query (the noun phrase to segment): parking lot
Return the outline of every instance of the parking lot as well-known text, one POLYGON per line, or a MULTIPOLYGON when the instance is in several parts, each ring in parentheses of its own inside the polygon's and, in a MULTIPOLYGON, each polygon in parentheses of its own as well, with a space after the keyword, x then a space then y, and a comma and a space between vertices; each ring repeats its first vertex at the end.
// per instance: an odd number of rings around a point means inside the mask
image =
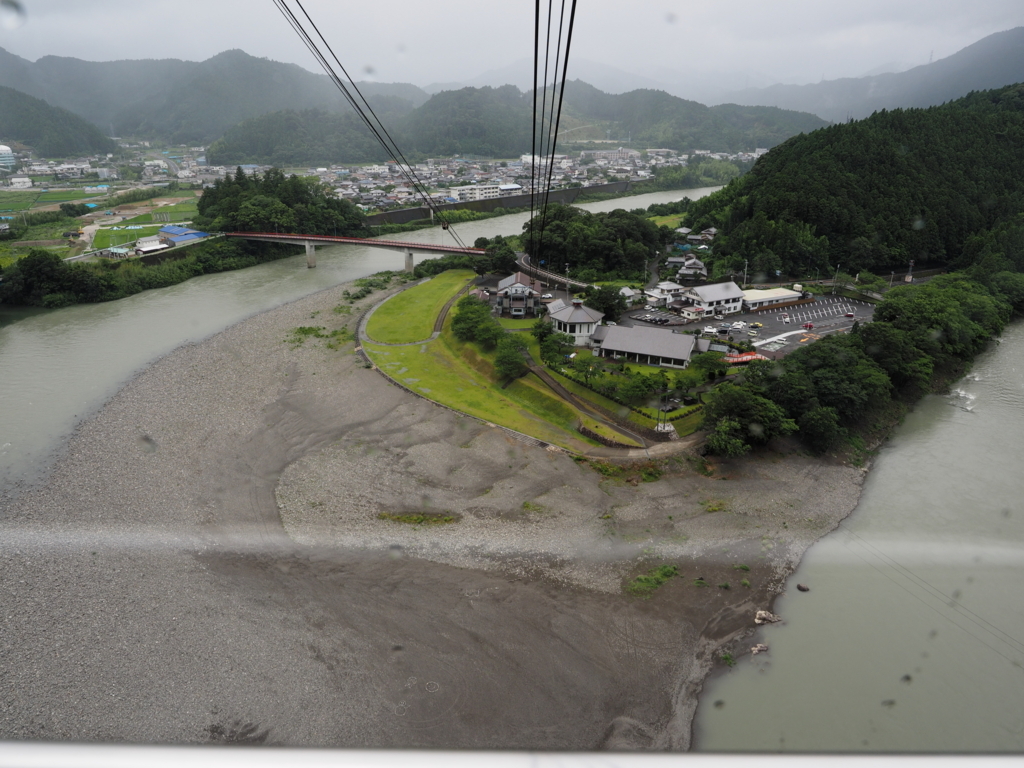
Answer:
POLYGON ((844 297, 827 295, 818 297, 814 303, 788 308, 726 315, 722 321, 709 316, 702 321, 686 323, 684 319, 664 309, 634 309, 623 315, 619 322, 627 326, 668 327, 676 330, 701 331, 708 327, 714 328, 716 337, 720 326, 730 325, 730 332, 721 336, 751 341, 759 351, 775 357, 784 355, 802 345, 828 334, 846 331, 856 322, 864 323, 872 320, 874 308, 872 304, 844 297), (731 325, 737 322, 745 323, 742 329, 732 330, 731 325), (803 329, 804 323, 812 323, 813 329, 803 329), (759 322, 761 327, 750 327, 759 322))

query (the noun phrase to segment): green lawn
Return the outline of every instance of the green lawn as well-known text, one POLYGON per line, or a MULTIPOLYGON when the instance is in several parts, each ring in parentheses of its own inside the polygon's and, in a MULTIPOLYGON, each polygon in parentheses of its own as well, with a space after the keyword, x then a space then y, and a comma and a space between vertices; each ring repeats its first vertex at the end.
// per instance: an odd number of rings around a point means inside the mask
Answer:
POLYGON ((498 321, 502 327, 511 330, 531 329, 536 322, 536 318, 518 319, 499 317, 498 321))
POLYGON ((544 385, 531 374, 519 379, 503 390, 495 378, 490 356, 473 343, 461 343, 450 334, 450 314, 444 333, 438 339, 419 345, 400 347, 388 347, 370 343, 364 345, 365 350, 377 365, 398 381, 431 399, 457 410, 576 452, 593 443, 574 431, 580 416, 576 410, 551 394, 544 385))
POLYGON ((699 429, 703 421, 704 415, 703 410, 690 414, 685 417, 674 422, 673 423, 678 435, 682 437, 688 436, 699 429))
POLYGON ((445 303, 472 279, 476 274, 470 270, 449 270, 424 283, 397 294, 378 308, 370 318, 367 327, 367 335, 375 341, 393 344, 414 342, 428 339, 432 334, 435 321, 445 303))
POLYGON ((119 230, 101 229, 97 231, 93 241, 93 249, 104 249, 113 246, 123 246, 130 243, 134 243, 139 238, 151 236, 157 234, 163 225, 158 226, 151 226, 136 230, 119 230))

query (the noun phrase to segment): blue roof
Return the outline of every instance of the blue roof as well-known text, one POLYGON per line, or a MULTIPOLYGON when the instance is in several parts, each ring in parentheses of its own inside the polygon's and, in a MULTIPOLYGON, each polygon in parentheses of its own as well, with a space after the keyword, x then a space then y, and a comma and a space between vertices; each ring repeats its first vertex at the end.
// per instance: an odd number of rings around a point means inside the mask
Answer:
POLYGON ((172 225, 168 225, 160 229, 160 233, 174 236, 178 236, 192 233, 196 231, 188 228, 172 225))
POLYGON ((91 208, 95 208, 98 206, 95 204, 85 204, 87 208, 93 209, 91 208))
POLYGON ((170 238, 170 241, 176 245, 195 240, 202 239, 205 235, 202 233, 191 233, 170 238))

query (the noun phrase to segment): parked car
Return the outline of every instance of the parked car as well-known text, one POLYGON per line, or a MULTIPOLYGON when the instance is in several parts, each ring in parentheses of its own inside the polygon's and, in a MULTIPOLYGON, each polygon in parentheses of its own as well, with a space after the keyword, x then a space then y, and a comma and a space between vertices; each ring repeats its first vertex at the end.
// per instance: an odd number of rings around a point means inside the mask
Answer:
POLYGON ((789 317, 787 316, 783 316, 783 322, 787 324, 791 322, 789 317))
POLYGON ((607 321, 605 324, 608 326, 616 326, 617 324, 616 322, 612 321, 607 321))
POLYGON ((716 331, 714 327, 712 326, 706 326, 703 330, 704 335, 705 334, 714 334, 716 331))
POLYGON ((855 317, 855 313, 853 312, 847 312, 845 315, 845 317, 850 318, 855 317))
POLYGON ((651 305, 645 305, 644 309, 649 311, 653 309, 654 307, 651 305))
POLYGON ((759 322, 755 322, 750 324, 750 328, 755 329, 759 329, 763 327, 763 324, 759 322))
POLYGON ((552 299, 553 295, 549 293, 545 293, 547 294, 543 294, 541 298, 544 299, 552 299))
POLYGON ((751 337, 755 337, 759 336, 759 332, 755 330, 747 331, 747 335, 751 337))
POLYGON ((814 324, 810 322, 809 322, 802 324, 802 328, 806 329, 811 330, 814 328, 814 324))
POLYGON ((712 317, 717 320, 724 320, 724 316, 720 314, 716 314, 712 317))

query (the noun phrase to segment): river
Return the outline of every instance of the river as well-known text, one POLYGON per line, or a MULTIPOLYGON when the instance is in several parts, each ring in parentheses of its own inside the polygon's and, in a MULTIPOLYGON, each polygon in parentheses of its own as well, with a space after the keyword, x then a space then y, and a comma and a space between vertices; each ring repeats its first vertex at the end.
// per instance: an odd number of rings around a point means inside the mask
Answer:
POLYGON ((775 606, 785 623, 761 630, 753 641, 770 645, 769 653, 746 658, 707 683, 695 722, 696 748, 711 751, 1019 751, 1024 749, 1024 481, 1021 475, 1021 436, 1024 425, 1024 322, 1006 330, 1000 343, 977 360, 972 371, 949 395, 928 397, 906 419, 877 457, 857 509, 836 531, 812 547, 775 606), (811 587, 806 593, 794 589, 797 582, 811 587))
MULTIPOLYGON (((76 424, 103 405, 134 373, 183 344, 200 341, 252 315, 316 292, 381 270, 401 270, 405 264, 403 253, 358 246, 334 246, 318 249, 318 268, 307 270, 304 255, 237 271, 199 277, 172 287, 145 292, 114 302, 78 306, 52 311, 16 309, 0 305, 0 388, 4 403, 0 411, 0 489, 18 482, 38 481, 76 424)), ((593 212, 635 208, 707 195, 718 187, 661 192, 580 205, 593 212)), ((520 233, 529 214, 514 214, 456 226, 462 241, 471 245, 476 238, 520 233)), ((437 227, 385 238, 454 245, 451 233, 437 227)))

